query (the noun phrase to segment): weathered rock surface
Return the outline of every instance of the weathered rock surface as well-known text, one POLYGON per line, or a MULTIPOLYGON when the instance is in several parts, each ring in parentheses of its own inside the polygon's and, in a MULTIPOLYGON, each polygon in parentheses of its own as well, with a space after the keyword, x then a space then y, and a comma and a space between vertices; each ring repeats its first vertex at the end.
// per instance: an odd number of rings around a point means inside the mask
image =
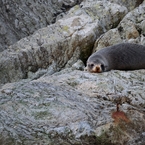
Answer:
MULTIPOLYGON (((5 145, 78 145, 145 145, 145 97, 144 93, 145 87, 145 70, 127 71, 112 71, 99 74, 91 74, 81 70, 85 67, 81 60, 85 61, 91 52, 106 46, 122 42, 128 42, 145 44, 144 38, 145 28, 144 19, 145 15, 144 12, 145 2, 136 8, 142 1, 138 0, 129 1, 107 0, 102 1, 84 0, 81 4, 71 8, 63 18, 57 17, 57 22, 37 31, 32 35, 22 39, 7 49, 0 53, 0 144, 5 145), (117 104, 121 104, 117 110, 116 106, 117 104)), ((72 6, 78 1, 70 1, 72 6)), ((58 1, 65 4, 69 1, 58 1)))
POLYGON ((91 74, 87 72, 68 69, 63 70, 52 75, 46 74, 39 79, 31 81, 32 80, 24 80, 20 82, 7 84, 2 87, 0 94, 1 103, 0 106, 0 131, 1 135, 0 140, 0 144, 44 144, 59 144, 57 145, 66 144, 90 145, 99 144, 119 144, 125 145, 139 144, 140 141, 142 145, 145 144, 144 135, 145 126, 144 121, 145 118, 144 113, 145 100, 144 89, 145 84, 144 82, 145 78, 144 77, 145 71, 143 70, 129 72, 117 71, 112 71, 100 74, 91 74), (124 103, 120 108, 127 116, 126 120, 123 118, 118 124, 112 117, 112 113, 116 111, 116 104, 115 98, 119 99, 125 97, 124 103))
POLYGON ((75 5, 80 3, 82 1, 80 0, 69 0, 65 1, 61 0, 36 0, 38 1, 33 0, 29 0, 25 1, 21 0, 16 0, 18 1, 13 0, 9 1, 5 0, 0 0, 0 52, 7 48, 8 46, 13 44, 22 38, 28 36, 33 33, 37 30, 41 28, 45 27, 50 24, 55 22, 56 18, 59 14, 63 15, 68 9, 75 5))
POLYGON ((85 61, 91 53, 95 40, 103 33, 110 29, 113 25, 117 25, 127 12, 127 8, 119 5, 110 3, 111 2, 105 3, 96 0, 94 8, 94 3, 90 3, 90 6, 84 4, 81 9, 79 6, 77 6, 71 9, 66 17, 57 21, 56 23, 44 28, 37 31, 31 36, 22 39, 4 51, 0 55, 0 83, 12 82, 23 78, 27 78, 29 72, 36 72, 40 68, 46 68, 52 64, 56 69, 53 70, 54 72, 61 69, 65 67, 69 67, 79 59, 85 61))
POLYGON ((104 47, 105 47, 119 43, 124 42, 138 43, 144 45, 145 45, 144 36, 144 21, 145 17, 144 12, 145 6, 145 2, 143 2, 140 6, 136 8, 132 11, 127 14, 121 21, 117 27, 117 28, 112 29, 110 30, 104 34, 100 36, 101 37, 97 39, 94 46, 94 51, 95 51, 104 47))

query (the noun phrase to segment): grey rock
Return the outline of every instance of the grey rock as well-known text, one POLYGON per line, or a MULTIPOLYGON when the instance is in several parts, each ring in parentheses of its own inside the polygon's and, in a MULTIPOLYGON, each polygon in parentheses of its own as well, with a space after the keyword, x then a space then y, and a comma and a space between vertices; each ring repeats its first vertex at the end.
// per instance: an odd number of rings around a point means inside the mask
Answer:
POLYGON ((84 70, 85 66, 83 62, 80 60, 79 60, 71 66, 73 67, 71 68, 78 70, 84 70))
POLYGON ((145 21, 144 19, 141 23, 141 25, 142 33, 145 34, 145 21))
POLYGON ((102 48, 113 45, 118 43, 125 42, 134 43, 138 43, 144 45, 144 17, 145 17, 144 13, 144 9, 145 5, 144 2, 138 7, 131 11, 122 19, 117 27, 118 28, 111 29, 105 33, 103 34, 96 40, 93 51, 94 52, 102 48))
POLYGON ((0 69, 3 71, 0 71, 0 83, 3 83, 17 81, 21 79, 24 79, 28 77, 29 72, 35 72, 39 69, 46 69, 54 63, 59 70, 65 67, 70 67, 79 59, 85 62, 88 57, 91 53, 95 40, 104 32, 112 27, 112 25, 119 23, 119 22, 127 12, 127 10, 124 6, 116 5, 118 4, 104 3, 99 1, 95 1, 96 6, 94 9, 94 4, 90 3, 89 7, 82 3, 82 9, 78 6, 72 8, 64 18, 57 21, 56 23, 44 28, 40 29, 30 36, 22 39, 13 45, 9 46, 9 48, 0 54, 0 69), (111 19, 114 15, 117 18, 111 19), (81 13, 77 15, 79 11, 81 13))
POLYGON ((144 2, 140 5, 138 5, 140 6, 134 9, 134 10, 130 12, 124 17, 120 23, 117 28, 118 28, 119 31, 122 38, 122 39, 126 39, 124 40, 128 41, 128 39, 132 39, 132 38, 134 39, 138 37, 138 38, 140 37, 140 33, 143 34, 144 32, 143 28, 144 30, 143 22, 145 17, 144 12, 145 5, 144 2))
POLYGON ((113 28, 115 29, 110 29, 110 30, 103 34, 96 40, 93 51, 94 52, 108 46, 114 45, 118 43, 120 43, 124 40, 121 39, 121 36, 117 28, 113 28))
POLYGON ((1 101, 0 110, 0 117, 1 115, 0 124, 1 128, 0 132, 1 136, 0 141, 4 144, 10 143, 12 145, 17 143, 22 144, 46 144, 85 144, 89 144, 91 145, 104 142, 114 144, 124 144, 129 145, 140 142, 145 143, 142 138, 145 127, 144 124, 144 109, 145 97, 143 94, 145 87, 143 75, 145 72, 144 70, 126 72, 120 71, 112 71, 100 74, 91 74, 87 72, 70 69, 72 68, 63 70, 52 75, 47 74, 36 80, 31 81, 29 80, 25 80, 20 82, 7 84, 2 87, 0 91, 0 97, 1 101), (126 123, 123 120, 117 127, 111 114, 116 111, 116 101, 112 98, 119 98, 126 98, 130 101, 123 100, 123 105, 119 109, 125 113, 130 121, 126 123), (126 128, 121 128, 123 124, 126 128), (41 140, 37 139, 41 137, 41 140))
POLYGON ((0 52, 6 49, 8 46, 13 44, 22 38, 28 36, 32 34, 37 30, 55 22, 56 21, 56 17, 62 13, 67 13, 65 12, 69 10, 68 9, 81 2, 81 0, 72 0, 74 1, 69 0, 65 1, 53 0, 42 1, 40 0, 36 1, 34 0, 30 0, 24 1, 20 0, 14 1, 16 0, 7 1, 1 0, 0 5, 0 42, 1 44, 0 48, 0 52))

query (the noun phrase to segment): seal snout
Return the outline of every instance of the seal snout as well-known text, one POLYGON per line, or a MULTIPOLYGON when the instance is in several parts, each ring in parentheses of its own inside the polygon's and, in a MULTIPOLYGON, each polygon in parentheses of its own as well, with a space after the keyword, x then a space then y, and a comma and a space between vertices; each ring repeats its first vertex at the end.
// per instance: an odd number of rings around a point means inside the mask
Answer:
POLYGON ((102 65, 100 64, 88 63, 87 66, 87 71, 91 72, 92 73, 100 73, 104 70, 102 70, 102 65))
POLYGON ((94 65, 92 69, 92 72, 97 73, 101 73, 102 71, 101 64, 97 64, 99 65, 94 65))

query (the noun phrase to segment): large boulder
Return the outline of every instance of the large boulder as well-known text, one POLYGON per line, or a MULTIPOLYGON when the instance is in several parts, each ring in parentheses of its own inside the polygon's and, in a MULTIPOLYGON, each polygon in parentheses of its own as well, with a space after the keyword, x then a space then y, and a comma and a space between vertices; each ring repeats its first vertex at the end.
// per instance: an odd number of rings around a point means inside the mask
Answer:
POLYGON ((13 145, 18 144, 31 145, 35 144, 64 145, 64 144, 71 145, 71 144, 86 145, 102 144, 109 145, 120 145, 145 144, 145 135, 144 131, 145 129, 144 118, 145 120, 144 111, 145 99, 144 90, 145 83, 144 70, 126 72, 122 71, 112 71, 99 74, 89 74, 91 73, 75 70, 69 68, 52 75, 46 74, 40 78, 35 80, 31 80, 29 79, 14 83, 7 84, 2 87, 0 91, 0 135, 1 133, 0 142, 2 144, 9 144, 13 145), (116 107, 117 103, 122 104, 117 112, 116 107))
POLYGON ((141 5, 128 13, 127 14, 120 22, 118 26, 115 28, 111 29, 105 33, 100 36, 96 41, 94 47, 94 51, 98 50, 104 47, 105 47, 119 43, 123 42, 138 43, 144 45, 145 45, 145 36, 144 38, 145 30, 145 25, 144 21, 145 17, 144 12, 145 7, 145 3, 144 1, 141 5))

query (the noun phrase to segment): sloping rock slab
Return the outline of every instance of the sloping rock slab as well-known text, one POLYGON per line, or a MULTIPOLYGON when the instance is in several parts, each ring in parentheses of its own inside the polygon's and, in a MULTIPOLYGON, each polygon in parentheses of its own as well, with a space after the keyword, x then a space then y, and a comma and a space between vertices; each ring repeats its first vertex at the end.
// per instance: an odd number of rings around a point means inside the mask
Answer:
POLYGON ((21 0, 14 1, 16 0, 7 1, 1 0, 0 3, 0 52, 7 48, 8 46, 13 44, 22 38, 23 38, 30 35, 36 31, 37 30, 55 22, 56 18, 59 14, 64 15, 66 15, 62 12, 66 12, 68 9, 81 2, 81 0, 69 0, 65 1, 59 0, 60 1, 53 0, 41 1, 29 0, 25 1, 21 0))
POLYGON ((145 71, 143 70, 129 72, 117 71, 113 71, 100 74, 91 74, 87 72, 80 71, 69 69, 64 70, 52 75, 47 74, 36 80, 24 80, 20 82, 12 83, 4 85, 0 91, 0 144, 9 144, 14 145, 18 144, 31 145, 37 144, 50 145, 72 145, 70 144, 79 145, 97 145, 104 144, 109 145, 117 144, 121 145, 124 144, 129 145, 141 143, 144 144, 145 133, 144 114, 145 95, 144 94, 145 85, 144 78, 145 71), (119 100, 119 103, 125 103, 120 108, 116 116, 116 100, 119 100))

